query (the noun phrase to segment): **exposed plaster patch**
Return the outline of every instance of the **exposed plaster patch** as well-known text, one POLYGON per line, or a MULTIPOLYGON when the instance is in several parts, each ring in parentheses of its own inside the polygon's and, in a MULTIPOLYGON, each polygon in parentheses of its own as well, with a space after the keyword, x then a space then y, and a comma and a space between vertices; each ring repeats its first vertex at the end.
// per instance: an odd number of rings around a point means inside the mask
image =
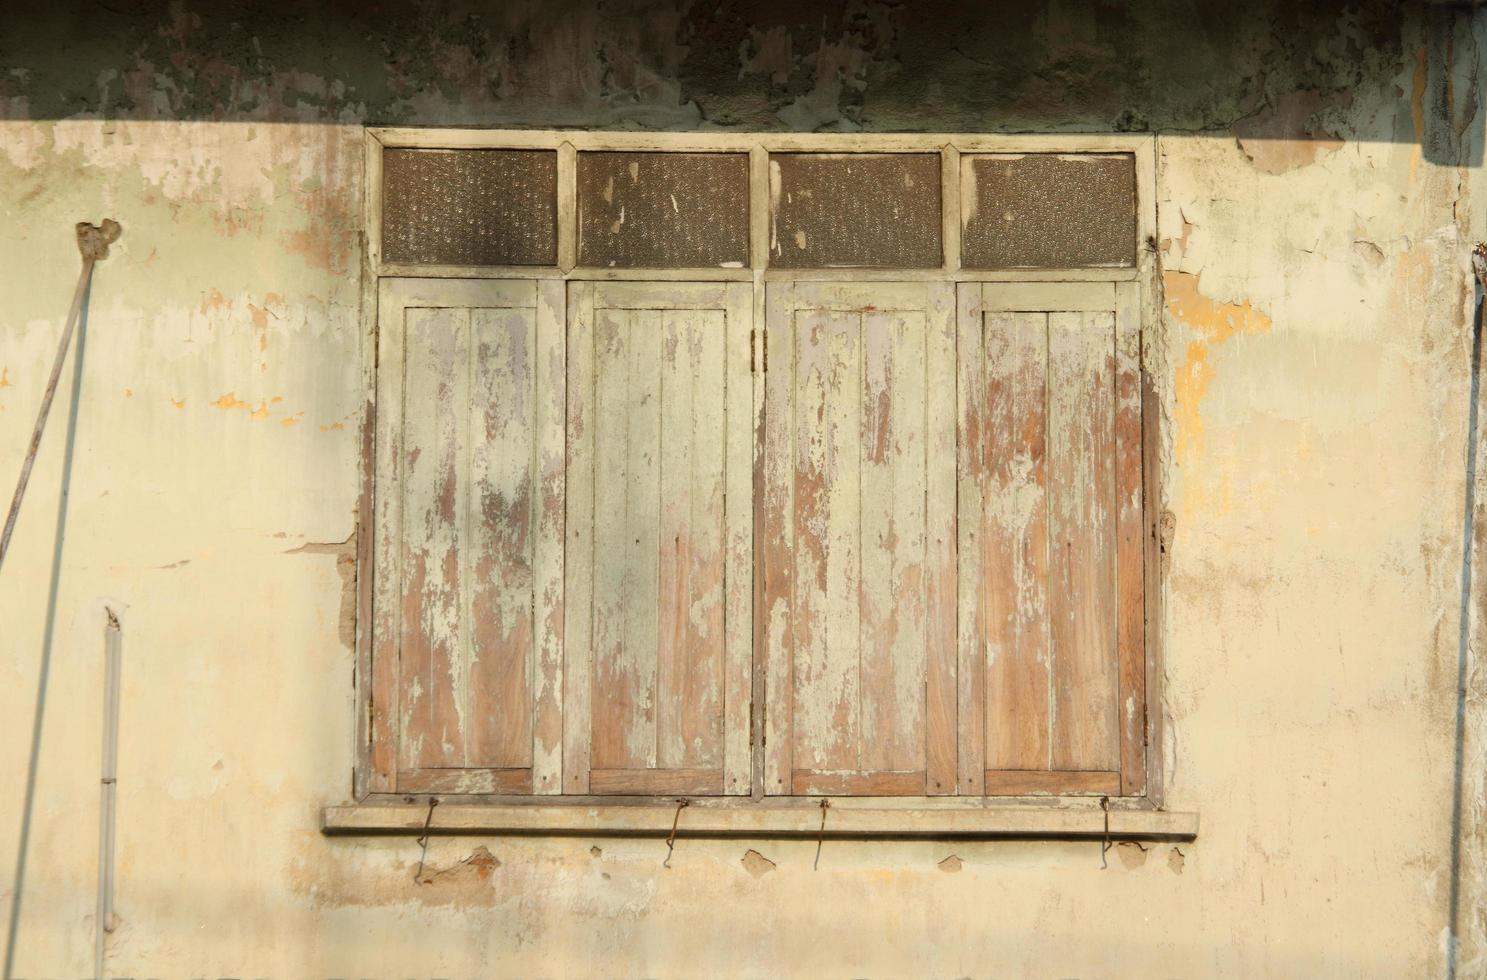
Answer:
POLYGON ((951 854, 938 863, 937 866, 941 871, 949 873, 957 873, 961 871, 963 867, 963 861, 957 855, 951 854))
POLYGON ((336 556, 336 568, 342 583, 338 620, 338 638, 343 646, 350 651, 355 645, 356 614, 357 604, 356 588, 357 572, 356 565, 357 531, 353 530, 344 541, 327 543, 309 542, 283 552, 290 555, 311 554, 327 554, 336 556))
POLYGON ((1258 169, 1270 174, 1280 174, 1315 162, 1320 154, 1334 152, 1345 143, 1341 137, 1325 128, 1317 120, 1326 110, 1351 104, 1352 94, 1324 97, 1319 91, 1310 90, 1290 92, 1280 97, 1256 114, 1236 122, 1234 128, 1239 147, 1258 169))
POLYGON ((1175 874, 1181 875, 1184 871, 1186 859, 1184 853, 1178 848, 1174 846, 1171 849, 1168 856, 1168 868, 1175 874))
POLYGON ((1352 249, 1355 254, 1371 266, 1377 266, 1383 263, 1385 257, 1383 251, 1374 243, 1370 241, 1358 240, 1353 242, 1352 249))
POLYGON ((1116 852, 1122 864, 1126 869, 1131 870, 1138 868, 1144 865, 1147 858, 1148 848, 1139 842, 1133 841, 1124 841, 1116 845, 1116 852))
POLYGON ((475 848, 470 855, 453 865, 442 869, 427 870, 419 883, 426 886, 430 885, 451 884, 456 882, 473 880, 482 883, 488 881, 493 871, 501 866, 501 862, 483 845, 475 848))
POLYGON ((749 849, 741 859, 741 863, 748 873, 756 879, 776 870, 776 863, 767 858, 755 849, 749 849))
POLYGON ((788 82, 795 66, 791 35, 785 27, 777 25, 763 31, 751 27, 749 39, 742 44, 740 78, 753 74, 766 75, 771 85, 783 85, 788 82))

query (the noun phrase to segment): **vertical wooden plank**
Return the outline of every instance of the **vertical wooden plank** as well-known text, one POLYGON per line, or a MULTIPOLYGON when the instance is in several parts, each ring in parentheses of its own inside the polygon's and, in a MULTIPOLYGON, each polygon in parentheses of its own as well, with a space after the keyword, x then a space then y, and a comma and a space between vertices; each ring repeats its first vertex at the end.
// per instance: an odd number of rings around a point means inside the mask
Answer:
POLYGON ((859 598, 861 579, 861 380, 864 372, 860 314, 811 308, 794 313, 796 371, 795 546, 795 583, 792 624, 794 635, 794 747, 796 769, 853 770, 860 766, 861 729, 859 598))
POLYGON ((592 283, 574 283, 569 288, 567 346, 567 488, 566 549, 564 571, 566 609, 563 682, 563 790, 568 794, 588 793, 591 764, 594 562, 594 431, 596 426, 595 335, 592 283))
POLYGON ((532 477, 535 446, 535 375, 536 319, 532 309, 476 309, 469 311, 468 372, 470 383, 467 453, 469 472, 464 550, 461 562, 468 576, 468 673, 465 765, 478 767, 525 768, 531 766, 531 721, 534 626, 533 566, 535 499, 532 477))
POLYGON ((981 540, 987 465, 985 443, 989 437, 984 366, 982 284, 962 283, 956 287, 957 377, 957 541, 958 563, 957 596, 957 792, 961 795, 982 795, 984 786, 986 737, 985 722, 985 650, 987 627, 981 540))
POLYGON ((383 165, 383 146, 373 133, 364 130, 364 154, 366 198, 364 213, 366 228, 367 270, 374 276, 381 272, 382 241, 383 165))
POLYGON ((1145 758, 1146 676, 1143 455, 1140 354, 1140 298, 1137 283, 1121 283, 1116 287, 1115 340, 1115 453, 1117 637, 1119 664, 1119 703, 1121 794, 1128 796, 1142 796, 1146 791, 1145 758))
MULTIPOLYGON (((926 699, 926 794, 951 795, 957 791, 957 743, 956 418, 956 295, 953 283, 933 283, 928 286, 926 366, 927 415, 926 456, 926 699)), ((953 217, 957 209, 946 210, 953 217)))
POLYGON ((371 647, 370 726, 370 768, 368 792, 387 792, 394 789, 398 757, 400 671, 398 661, 401 632, 402 534, 401 507, 405 311, 394 281, 382 280, 378 286, 377 377, 377 401, 375 415, 376 489, 374 496, 373 566, 366 570, 372 583, 374 619, 371 647))
POLYGON ((853 387, 861 407, 861 442, 850 449, 860 455, 860 492, 855 505, 860 554, 860 576, 857 589, 860 719, 858 769, 911 771, 925 768, 925 615, 926 379, 926 325, 922 312, 897 311, 865 312, 860 321, 861 382, 853 387))
POLYGON ((659 627, 660 459, 662 448, 659 358, 660 315, 652 310, 596 309, 596 420, 593 749, 592 765, 596 769, 646 769, 656 767, 656 706, 659 627))
POLYGON ((984 350, 987 431, 985 449, 981 552, 986 623, 986 769, 1047 769, 1050 763, 1051 683, 1047 583, 1048 560, 1045 444, 1048 352, 1048 315, 1040 313, 989 313, 985 315, 984 350))
POLYGON ((770 358, 765 377, 764 504, 760 532, 763 537, 764 602, 761 614, 765 662, 764 729, 762 739, 764 754, 764 791, 766 795, 790 795, 794 750, 791 734, 793 713, 795 616, 793 605, 795 568, 795 349, 793 320, 794 286, 790 283, 769 283, 766 294, 766 348, 770 358))
MULTIPOLYGON (((1160 697, 1165 649, 1164 585, 1169 561, 1168 548, 1174 544, 1163 528, 1168 512, 1161 458, 1163 408, 1154 378, 1170 375, 1158 345, 1144 335, 1140 342, 1139 373, 1142 422, 1144 522, 1143 539, 1145 606, 1144 656, 1145 660, 1145 777, 1144 796, 1149 805, 1160 808, 1164 801, 1165 767, 1164 750, 1164 718, 1160 697)), ((1163 301, 1155 279, 1159 269, 1154 253, 1143 250, 1137 252, 1142 271, 1137 283, 1140 324, 1147 325, 1162 322, 1163 301)), ((1138 180, 1142 173, 1142 154, 1137 153, 1138 180)))
POLYGON ((725 316, 719 311, 682 309, 660 313, 660 441, 659 636, 656 706, 657 766, 664 769, 718 769, 723 763, 722 724, 724 709, 724 505, 726 452, 724 362, 727 336, 725 316))
POLYGON ((689 615, 693 596, 693 556, 699 542, 693 537, 697 486, 691 466, 698 451, 693 383, 701 366, 692 312, 674 311, 660 315, 653 357, 659 379, 659 416, 660 452, 658 482, 658 638, 655 705, 656 766, 668 769, 682 768, 687 755, 684 727, 692 709, 683 702, 690 657, 706 662, 705 651, 691 649, 693 639, 689 615))
POLYGON ((554 794, 562 790, 563 692, 563 662, 566 637, 563 585, 566 490, 565 441, 566 382, 565 331, 565 282, 545 279, 537 285, 536 306, 535 389, 533 463, 536 486, 534 505, 534 620, 537 632, 535 640, 531 762, 533 793, 554 794))
POLYGON ((723 747, 724 793, 734 795, 749 793, 752 787, 750 741, 752 672, 753 526, 752 458, 754 449, 753 379, 749 370, 749 347, 753 324, 753 284, 737 283, 728 285, 725 318, 726 347, 723 366, 725 435, 724 548, 725 621, 723 747))
POLYGON ((467 492, 464 451, 468 418, 468 311, 419 308, 408 313, 405 360, 405 453, 401 654, 402 728, 400 768, 463 766, 465 757, 464 716, 467 705, 462 555, 467 492))
POLYGON ((1120 764, 1117 713, 1118 688, 1115 623, 1115 562, 1114 325, 1111 313, 1054 313, 1049 316, 1049 395, 1048 452, 1050 507, 1051 630, 1054 664, 1054 712, 1052 763, 1054 769, 1113 770, 1120 764))

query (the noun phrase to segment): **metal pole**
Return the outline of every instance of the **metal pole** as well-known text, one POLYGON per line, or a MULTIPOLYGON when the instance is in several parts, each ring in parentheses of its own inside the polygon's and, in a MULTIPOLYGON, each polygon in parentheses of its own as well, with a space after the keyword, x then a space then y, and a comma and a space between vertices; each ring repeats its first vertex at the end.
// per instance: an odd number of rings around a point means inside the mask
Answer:
POLYGON ((101 767, 98 885, 95 930, 95 976, 102 978, 104 974, 106 935, 115 929, 113 909, 114 889, 115 820, 117 783, 117 757, 121 664, 122 633, 120 620, 112 609, 106 609, 105 642, 105 671, 101 767))
POLYGON ((76 225, 77 242, 83 261, 71 306, 20 475, 0 539, 0 568, 3 566, 52 404, 95 263, 107 255, 108 246, 119 237, 121 230, 117 222, 106 218, 98 228, 82 221, 76 225))

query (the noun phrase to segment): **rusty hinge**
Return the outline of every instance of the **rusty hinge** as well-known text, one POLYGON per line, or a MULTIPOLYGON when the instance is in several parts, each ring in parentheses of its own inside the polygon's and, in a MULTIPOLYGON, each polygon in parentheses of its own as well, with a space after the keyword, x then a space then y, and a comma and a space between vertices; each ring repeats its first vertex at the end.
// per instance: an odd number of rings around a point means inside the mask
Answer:
POLYGON ((366 738, 367 745, 369 746, 373 744, 374 712, 374 703, 373 698, 369 692, 367 700, 367 715, 366 738))
POLYGON ((1149 747, 1150 732, 1148 706, 1143 703, 1142 710, 1142 726, 1143 748, 1149 747))
POLYGON ((768 704, 766 703, 761 707, 760 718, 760 724, 761 728, 760 741, 761 746, 767 746, 767 716, 768 704))
POLYGON ((755 744, 756 732, 756 719, 753 710, 753 701, 751 700, 749 704, 749 746, 752 750, 755 744))
POLYGON ((757 373, 756 358, 756 330, 751 329, 750 334, 750 369, 751 373, 757 373))
POLYGON ((768 373, 768 339, 769 335, 767 331, 763 334, 763 372, 768 373))

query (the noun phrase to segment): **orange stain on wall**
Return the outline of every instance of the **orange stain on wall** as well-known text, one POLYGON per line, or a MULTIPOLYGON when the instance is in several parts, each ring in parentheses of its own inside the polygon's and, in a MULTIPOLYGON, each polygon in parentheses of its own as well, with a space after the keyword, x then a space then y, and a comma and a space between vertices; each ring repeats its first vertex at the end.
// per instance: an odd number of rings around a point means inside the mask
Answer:
POLYGON ((1200 448, 1204 428, 1201 405, 1213 378, 1213 369, 1208 357, 1212 347, 1226 342, 1236 335, 1254 335, 1270 333, 1273 324, 1271 318, 1259 311, 1247 300, 1238 304, 1217 302, 1199 292, 1199 278, 1196 274, 1181 272, 1166 272, 1163 276, 1166 304, 1170 315, 1184 324, 1196 336, 1188 343, 1175 377, 1175 423, 1174 446, 1179 467, 1190 463, 1200 448))

